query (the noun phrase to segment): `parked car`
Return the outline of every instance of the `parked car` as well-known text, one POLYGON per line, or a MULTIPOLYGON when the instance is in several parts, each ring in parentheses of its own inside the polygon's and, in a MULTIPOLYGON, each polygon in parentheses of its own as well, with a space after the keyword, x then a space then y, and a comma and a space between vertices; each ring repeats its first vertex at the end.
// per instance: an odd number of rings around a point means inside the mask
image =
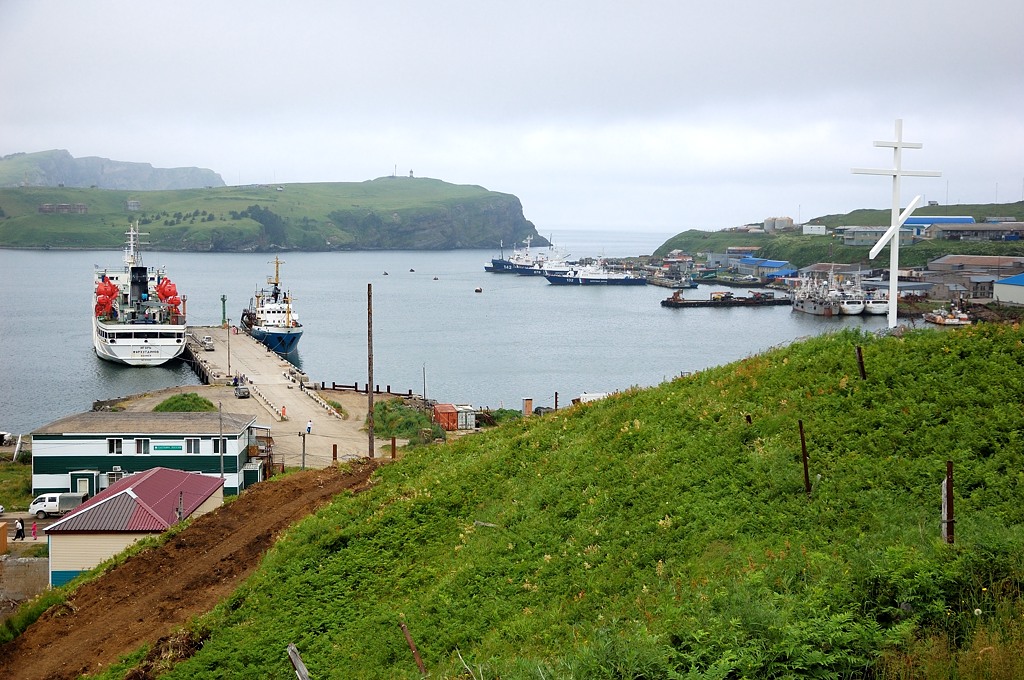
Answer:
POLYGON ((212 337, 208 335, 201 337, 200 343, 205 351, 214 351, 215 349, 212 337))
POLYGON ((244 386, 236 386, 234 389, 234 393, 236 398, 250 398, 250 393, 248 387, 244 386))

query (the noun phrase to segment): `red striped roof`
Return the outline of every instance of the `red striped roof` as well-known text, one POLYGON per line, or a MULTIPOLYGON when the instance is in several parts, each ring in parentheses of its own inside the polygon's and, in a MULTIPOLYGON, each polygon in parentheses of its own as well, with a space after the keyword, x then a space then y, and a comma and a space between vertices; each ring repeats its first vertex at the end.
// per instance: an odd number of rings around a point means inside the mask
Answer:
POLYGON ((216 477, 160 467, 124 477, 46 529, 47 533, 54 532, 162 532, 178 521, 178 510, 180 502, 183 518, 187 518, 223 485, 223 480, 216 477))

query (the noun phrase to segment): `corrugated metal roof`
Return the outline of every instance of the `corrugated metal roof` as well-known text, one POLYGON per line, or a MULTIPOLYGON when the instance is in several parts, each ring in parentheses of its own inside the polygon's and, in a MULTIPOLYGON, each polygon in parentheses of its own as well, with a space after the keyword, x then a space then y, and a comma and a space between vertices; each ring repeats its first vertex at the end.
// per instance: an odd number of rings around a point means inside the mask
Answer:
POLYGON ((1024 264, 1024 257, 1010 256, 966 255, 958 254, 952 254, 939 257, 929 263, 930 264, 974 266, 1001 267, 1007 267, 1024 264))
POLYGON ((217 436, 222 426, 225 434, 242 432, 254 423, 257 417, 241 414, 223 413, 222 417, 216 412, 161 413, 145 412, 96 412, 90 411, 65 417, 38 428, 31 434, 60 434, 64 435, 87 434, 114 434, 125 435, 168 434, 217 436))
POLYGON ((48 528, 46 532, 138 532, 163 531, 176 522, 179 502, 182 508, 182 517, 188 517, 224 483, 220 478, 159 467, 144 472, 124 477, 48 528))
POLYGON ((1024 286, 1024 273, 1014 276, 1010 277, 997 281, 996 283, 1009 285, 1020 286, 1024 286))
POLYGON ((950 223, 960 224, 975 223, 974 216, 909 216, 904 223, 914 225, 939 224, 952 224, 950 223))

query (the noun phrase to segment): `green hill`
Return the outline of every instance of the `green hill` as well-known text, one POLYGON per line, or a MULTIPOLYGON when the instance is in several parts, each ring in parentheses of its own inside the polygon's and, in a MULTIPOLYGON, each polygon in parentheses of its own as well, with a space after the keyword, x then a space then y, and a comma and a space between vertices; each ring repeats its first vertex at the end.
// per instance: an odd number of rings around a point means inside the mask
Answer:
MULTIPOLYGON (((693 254, 704 252, 722 253, 730 246, 759 246, 758 256, 770 259, 787 260, 799 268, 818 262, 869 263, 868 255, 870 247, 843 246, 842 239, 830 235, 804 236, 798 232, 750 233, 738 230, 723 230, 715 232, 688 230, 671 237, 655 251, 654 255, 663 256, 676 249, 693 254)), ((922 241, 900 249, 901 264, 910 267, 924 266, 930 260, 947 254, 1024 256, 1024 242, 922 241)), ((952 206, 929 206, 915 211, 914 216, 970 216, 980 223, 991 217, 1011 217, 1024 220, 1024 202, 1007 204, 960 205, 952 206)), ((842 215, 831 215, 810 220, 808 224, 823 224, 831 229, 841 226, 884 226, 890 223, 891 215, 889 210, 858 210, 842 215)), ((887 266, 888 260, 884 256, 874 261, 881 266, 887 266)))
POLYGON ((194 167, 172 168, 155 168, 147 163, 127 162, 98 157, 73 158, 67 150, 50 150, 41 152, 11 154, 0 158, 0 187, 37 186, 68 187, 137 190, 159 190, 182 189, 201 187, 224 186, 222 178, 212 170, 194 167))
POLYGON ((0 247, 49 248, 121 248, 127 224, 137 220, 152 250, 219 251, 406 249, 496 248, 500 242, 516 243, 531 235, 535 244, 548 245, 524 215, 519 198, 470 185, 457 185, 426 178, 387 177, 365 182, 267 185, 162 191, 120 191, 58 187, 0 188, 0 247), (70 207, 58 211, 58 204, 70 207), (84 212, 73 211, 79 204, 84 212))
POLYGON ((419 675, 399 624, 405 622, 432 678, 1014 678, 1024 671, 1021 588, 1024 583, 1024 445, 1024 330, 1014 326, 979 325, 950 332, 919 330, 882 338, 851 331, 820 337, 646 389, 524 420, 452 444, 420 448, 379 471, 372 490, 342 498, 284 535, 249 583, 194 628, 206 640, 199 652, 163 677, 291 677, 285 646, 295 643, 312 677, 415 678, 419 675), (955 468, 956 544, 940 541, 940 487, 949 459, 955 468), (805 494, 800 436, 806 440, 812 494, 805 494), (859 377, 856 347, 862 347, 866 379, 859 377))

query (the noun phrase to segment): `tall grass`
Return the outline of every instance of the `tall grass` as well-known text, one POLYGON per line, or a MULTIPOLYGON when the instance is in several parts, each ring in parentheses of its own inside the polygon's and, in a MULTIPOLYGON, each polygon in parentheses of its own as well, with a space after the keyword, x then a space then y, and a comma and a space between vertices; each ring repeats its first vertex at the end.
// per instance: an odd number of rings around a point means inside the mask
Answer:
POLYGON ((170 671, 169 677, 283 677, 291 673, 283 648, 293 641, 315 677, 413 678, 419 676, 399 624, 406 623, 432 677, 698 678, 867 677, 1011 677, 1018 669, 1024 561, 1024 510, 1018 500, 1023 474, 1024 333, 1019 327, 981 325, 948 332, 925 330, 883 338, 849 331, 810 340, 647 389, 508 424, 448 445, 423 447, 379 471, 371 491, 344 497, 287 533, 246 586, 199 624, 210 637, 199 654, 170 671), (939 489, 947 459, 954 462, 957 543, 948 546, 939 536, 939 489), (799 422, 803 422, 812 483, 809 497, 803 483, 799 422), (855 347, 862 346, 868 379, 859 378, 855 347))

